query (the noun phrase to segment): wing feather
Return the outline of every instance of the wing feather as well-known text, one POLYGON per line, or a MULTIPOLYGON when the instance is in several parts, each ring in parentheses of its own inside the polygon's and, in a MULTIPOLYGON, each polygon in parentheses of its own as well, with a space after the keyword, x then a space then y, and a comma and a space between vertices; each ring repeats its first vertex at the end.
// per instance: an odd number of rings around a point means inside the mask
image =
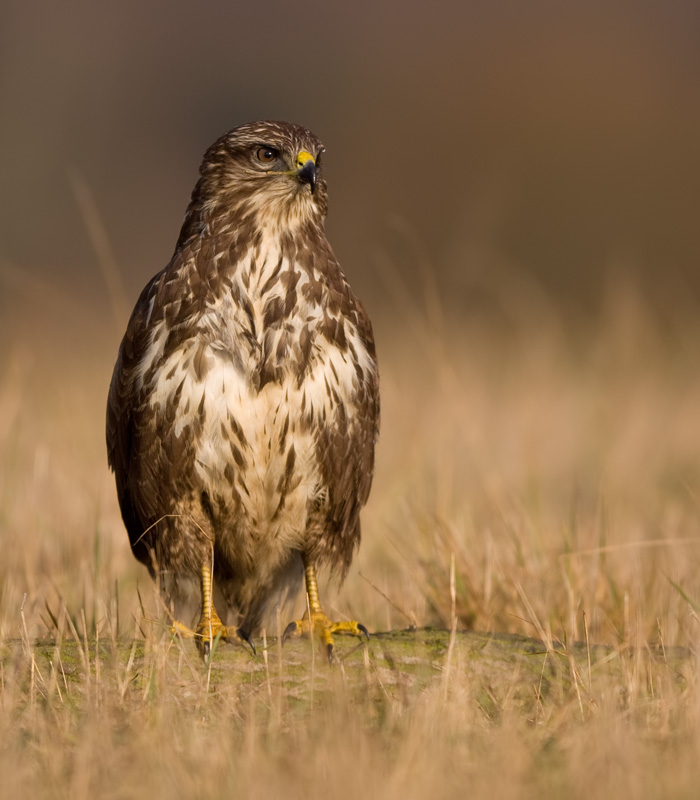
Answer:
POLYGON ((145 521, 139 513, 137 499, 134 494, 132 483, 134 473, 132 461, 135 439, 138 434, 139 422, 139 372, 144 355, 151 341, 152 331, 149 325, 163 272, 155 276, 143 290, 133 311, 120 346, 109 389, 106 413, 106 438, 108 462, 115 475, 118 498, 123 519, 128 532, 134 555, 150 567, 150 559, 146 545, 141 539, 145 526, 145 521))

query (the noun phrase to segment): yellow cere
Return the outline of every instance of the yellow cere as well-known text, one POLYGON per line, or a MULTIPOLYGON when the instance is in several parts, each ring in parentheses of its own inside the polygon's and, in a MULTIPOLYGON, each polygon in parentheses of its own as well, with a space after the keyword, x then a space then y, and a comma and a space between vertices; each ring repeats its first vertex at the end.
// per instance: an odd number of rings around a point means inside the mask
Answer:
POLYGON ((315 160, 313 156, 308 152, 303 150, 298 154, 296 163, 299 168, 302 168, 306 163, 310 161, 315 164, 315 160))

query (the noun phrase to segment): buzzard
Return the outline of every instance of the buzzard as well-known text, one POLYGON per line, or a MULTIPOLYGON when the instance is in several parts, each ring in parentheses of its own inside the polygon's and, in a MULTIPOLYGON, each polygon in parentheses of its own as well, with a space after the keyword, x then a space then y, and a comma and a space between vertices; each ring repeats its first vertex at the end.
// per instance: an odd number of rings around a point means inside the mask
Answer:
POLYGON ((298 589, 305 575, 310 614, 286 627, 285 636, 310 632, 319 637, 332 659, 334 633, 369 634, 359 622, 330 622, 319 601, 316 567, 325 563, 343 579, 360 540, 360 512, 370 492, 379 419, 378 373, 372 329, 367 313, 353 293, 326 238, 327 189, 322 166, 323 145, 313 133, 295 124, 266 121, 241 125, 220 138, 206 151, 172 259, 142 290, 122 339, 109 390, 106 426, 108 461, 114 472, 121 511, 133 551, 159 585, 173 617, 173 629, 193 636, 202 655, 209 653, 214 638, 249 643, 270 608, 298 589), (192 604, 201 605, 199 622, 193 631, 181 622, 192 604))

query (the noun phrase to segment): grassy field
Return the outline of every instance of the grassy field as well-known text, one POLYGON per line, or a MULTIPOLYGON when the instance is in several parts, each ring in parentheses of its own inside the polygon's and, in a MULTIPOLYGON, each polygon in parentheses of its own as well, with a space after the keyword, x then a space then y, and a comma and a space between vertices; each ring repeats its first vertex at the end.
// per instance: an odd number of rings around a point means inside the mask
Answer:
POLYGON ((697 357, 700 315, 691 298, 681 296, 673 313, 653 313, 629 285, 610 289, 593 320, 576 324, 543 296, 503 280, 488 316, 474 313, 457 320, 434 304, 414 305, 404 297, 376 324, 382 375, 383 421, 374 491, 365 515, 363 545, 343 588, 328 586, 329 609, 341 616, 351 614, 376 632, 431 625, 455 632, 396 639, 376 636, 367 650, 342 642, 347 659, 331 670, 305 641, 281 652, 274 637, 303 603, 271 618, 255 659, 233 648, 219 649, 210 665, 200 663, 191 643, 175 641, 167 634, 149 578, 131 557, 106 464, 103 437, 104 400, 118 340, 115 325, 95 310, 36 286, 31 317, 21 299, 0 325, 0 796, 44 798, 366 797, 637 798, 697 797, 700 780, 700 697, 695 655, 700 605, 700 374, 697 357), (494 659, 496 643, 476 646, 463 629, 539 638, 545 645, 529 656, 516 639, 503 639, 512 649, 494 659))

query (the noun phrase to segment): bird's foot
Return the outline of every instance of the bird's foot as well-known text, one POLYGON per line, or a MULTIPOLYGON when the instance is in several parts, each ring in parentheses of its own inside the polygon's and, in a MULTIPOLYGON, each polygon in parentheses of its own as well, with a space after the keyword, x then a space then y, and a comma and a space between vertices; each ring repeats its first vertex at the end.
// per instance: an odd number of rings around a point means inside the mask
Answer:
POLYGON ((215 641, 219 639, 227 642, 241 644, 250 648, 253 655, 256 653, 254 644, 247 633, 241 629, 230 626, 225 626, 220 619, 214 608, 210 617, 206 615, 202 616, 195 631, 176 620, 170 627, 170 632, 175 635, 180 635, 187 638, 194 638, 197 648, 204 660, 208 657, 215 641))
POLYGON ((224 625, 217 614, 216 609, 212 607, 210 616, 203 614, 197 627, 195 641, 198 649, 203 658, 207 658, 215 641, 219 639, 231 643, 237 643, 249 647, 254 655, 255 648, 248 634, 240 628, 224 625))
POLYGON ((312 634, 320 640, 326 652, 329 662, 333 662, 334 650, 333 634, 352 635, 369 640, 369 633, 366 627, 356 621, 331 622, 323 611, 313 611, 310 616, 306 616, 301 620, 295 620, 289 623, 282 636, 282 645, 291 637, 308 636, 312 634))

